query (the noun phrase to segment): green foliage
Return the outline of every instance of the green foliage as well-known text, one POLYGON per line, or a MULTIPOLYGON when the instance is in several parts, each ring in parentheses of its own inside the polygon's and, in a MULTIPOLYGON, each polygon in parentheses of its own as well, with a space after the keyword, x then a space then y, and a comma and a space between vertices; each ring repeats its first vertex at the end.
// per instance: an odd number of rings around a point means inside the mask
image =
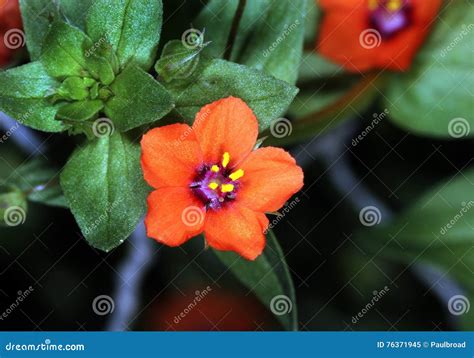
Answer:
POLYGON ((146 1, 144 0, 101 0, 93 3, 87 15, 87 32, 95 42, 106 39, 116 53, 121 67, 125 67, 131 61, 136 63, 146 70, 152 66, 160 37, 162 21, 162 4, 161 0, 146 1))
POLYGON ((171 96, 161 84, 155 80, 151 76, 138 66, 131 64, 119 74, 110 88, 114 96, 105 104, 105 114, 113 120, 117 128, 121 131, 126 131, 144 124, 150 123, 156 121, 171 111, 174 105, 171 96))
MULTIPOLYGON (((261 1, 247 1, 236 32, 230 59, 254 68, 265 71, 277 78, 295 84, 303 48, 303 41, 305 29, 304 24, 307 5, 307 0, 294 2, 274 0, 263 0, 261 1)), ((225 53, 234 18, 238 8, 239 0, 211 0, 196 20, 196 27, 205 28, 211 44, 205 53, 214 57, 222 57, 225 53)))
POLYGON ((120 133, 115 132, 112 136, 103 136, 77 149, 72 155, 60 176, 60 181, 67 201, 84 236, 91 246, 103 250, 108 251, 122 243, 132 233, 146 209, 146 197, 148 189, 143 179, 140 167, 140 151, 139 146, 120 133))
MULTIPOLYGON (((472 273, 474 269, 474 237, 473 233, 474 221, 474 169, 470 169, 447 181, 438 185, 420 198, 409 208, 399 215, 393 223, 385 227, 373 228, 364 231, 359 234, 358 241, 365 245, 366 249, 374 253, 379 251, 382 256, 411 265, 415 262, 423 262, 431 264, 443 269, 450 275, 461 282, 474 300, 474 283, 472 279, 472 273)), ((470 330, 474 327, 471 320, 470 330)))
POLYGON ((272 311, 287 330, 297 330, 298 326, 296 300, 293 283, 282 251, 273 232, 269 231, 267 235, 267 242, 266 247, 262 255, 252 262, 244 259, 234 253, 213 250, 218 257, 241 282, 260 299, 262 303, 272 311))
POLYGON ((59 121, 55 120, 55 116, 57 111, 57 106, 52 105, 46 98, 49 95, 59 86, 58 82, 49 76, 42 64, 38 62, 35 62, 0 73, 0 109, 21 123, 30 127, 47 132, 59 132, 65 130, 65 125, 59 121))
POLYGON ((474 5, 470 2, 462 1, 450 4, 444 10, 436 23, 428 40, 417 55, 412 67, 405 75, 394 75, 386 96, 386 104, 395 123, 408 130, 418 134, 439 137, 451 138, 464 135, 474 137, 474 122, 472 102, 472 94, 474 90, 474 74, 472 70, 472 47, 471 34, 474 15, 474 5), (460 128, 456 129, 455 118, 463 118, 460 128))
POLYGON ((269 126, 270 121, 282 115, 286 110, 299 90, 297 88, 262 72, 251 68, 224 60, 216 59, 212 60, 201 60, 193 76, 187 79, 174 81, 166 86, 170 93, 175 96, 176 110, 185 120, 192 120, 201 107, 218 99, 230 96, 240 97, 252 108, 259 121, 260 130, 263 130, 269 126))
POLYGON ((195 71, 200 59, 200 53, 208 43, 203 43, 203 36, 198 39, 199 43, 192 46, 186 47, 182 41, 174 40, 167 43, 164 48, 160 59, 155 63, 155 69, 165 82, 169 82, 175 79, 180 79, 189 77, 195 71))

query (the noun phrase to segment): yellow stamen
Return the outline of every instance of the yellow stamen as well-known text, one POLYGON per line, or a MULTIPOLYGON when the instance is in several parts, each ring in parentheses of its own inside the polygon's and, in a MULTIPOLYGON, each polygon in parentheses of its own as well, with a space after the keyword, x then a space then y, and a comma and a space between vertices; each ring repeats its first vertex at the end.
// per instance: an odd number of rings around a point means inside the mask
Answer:
POLYGON ((226 152, 223 154, 222 165, 225 168, 229 164, 230 160, 230 156, 228 152, 226 152))
POLYGON ((402 4, 401 0, 390 0, 387 5, 387 9, 390 11, 395 11, 399 10, 402 6, 402 4))
POLYGON ((208 187, 213 190, 216 190, 218 187, 219 186, 218 183, 214 182, 210 182, 212 183, 208 184, 208 187))
POLYGON ((244 173, 245 172, 241 169, 238 169, 238 170, 230 174, 229 177, 232 181, 234 181, 242 177, 243 177, 244 173))
POLYGON ((221 190, 223 193, 232 192, 234 189, 234 185, 232 184, 222 184, 221 186, 221 190))
POLYGON ((217 165, 212 165, 211 170, 213 172, 219 172, 219 166, 217 165))

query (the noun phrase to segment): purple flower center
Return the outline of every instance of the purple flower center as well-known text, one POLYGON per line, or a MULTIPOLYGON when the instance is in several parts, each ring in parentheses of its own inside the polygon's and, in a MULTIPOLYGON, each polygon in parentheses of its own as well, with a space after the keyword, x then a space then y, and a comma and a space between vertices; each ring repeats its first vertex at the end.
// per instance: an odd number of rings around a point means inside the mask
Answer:
POLYGON ((411 17, 412 9, 410 4, 410 0, 369 0, 370 18, 369 17, 370 27, 371 27, 378 31, 383 39, 387 39, 393 36, 407 27, 411 24, 411 17))
POLYGON ((232 172, 227 168, 230 158, 229 153, 224 153, 222 163, 218 164, 204 164, 198 169, 195 177, 190 185, 190 188, 195 196, 208 208, 216 210, 220 208, 227 203, 235 200, 240 184, 239 180, 244 174, 243 170, 240 169, 232 172))

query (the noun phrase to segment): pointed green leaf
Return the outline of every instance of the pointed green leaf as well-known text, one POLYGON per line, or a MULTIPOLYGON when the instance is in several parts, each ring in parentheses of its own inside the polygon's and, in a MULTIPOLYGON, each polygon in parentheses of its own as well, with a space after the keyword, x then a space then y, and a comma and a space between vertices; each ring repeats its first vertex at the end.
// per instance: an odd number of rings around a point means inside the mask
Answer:
POLYGON ((56 20, 62 20, 83 29, 85 15, 93 0, 58 0, 54 1, 48 0, 20 0, 20 5, 26 38, 27 46, 32 60, 37 60, 41 57, 43 43, 51 27, 52 23, 56 20))
POLYGON ((101 100, 85 100, 83 101, 78 101, 71 103, 63 104, 59 109, 57 113, 57 117, 59 120, 74 121, 83 121, 91 119, 95 117, 102 110, 104 106, 101 100))
POLYGON ((143 178, 140 166, 140 149, 138 144, 133 143, 122 134, 116 132, 111 136, 104 136, 77 149, 72 155, 61 174, 60 179, 64 194, 74 216, 84 236, 91 246, 102 250, 107 251, 119 245, 132 233, 146 209, 146 197, 148 190, 143 178))
POLYGON ((59 121, 55 120, 55 116, 57 111, 57 107, 44 98, 52 93, 60 84, 49 76, 41 63, 35 62, 29 64, 11 69, 0 73, 0 109, 21 123, 32 128, 48 132, 60 132, 67 128, 59 121))
POLYGON ((271 312, 273 312, 282 324, 288 330, 298 330, 297 310, 295 292, 292 280, 282 251, 273 233, 270 230, 267 235, 267 243, 264 252, 254 261, 247 261, 234 253, 214 250, 214 252, 217 256, 240 281, 266 305, 271 312))
POLYGON ((89 10, 87 17, 87 32, 95 42, 105 38, 116 52, 122 68, 132 60, 146 70, 150 68, 154 61, 156 54, 156 50, 159 42, 162 22, 162 4, 161 0, 101 0, 95 2, 89 10))
POLYGON ((105 112, 108 117, 113 120, 114 124, 119 131, 126 131, 144 124, 150 123, 158 120, 171 111, 173 107, 172 97, 160 83, 142 69, 135 65, 131 64, 120 73, 110 87, 113 97, 105 104, 105 112))
POLYGON ((203 106, 221 98, 233 96, 243 99, 253 110, 259 121, 260 130, 267 128, 272 120, 282 115, 286 110, 298 92, 297 88, 262 72, 245 66, 222 60, 201 60, 192 77, 179 81, 174 81, 165 86, 175 97, 177 111, 186 121, 192 121, 195 115, 203 106))
POLYGON ((437 137, 451 138, 474 137, 474 121, 472 101, 472 95, 474 91, 474 73, 472 69, 472 36, 474 13, 474 3, 467 1, 460 1, 447 4, 444 10, 440 13, 440 17, 433 25, 433 31, 416 57, 411 69, 403 75, 395 74, 385 95, 387 107, 390 111, 392 120, 401 127, 418 134, 437 137))

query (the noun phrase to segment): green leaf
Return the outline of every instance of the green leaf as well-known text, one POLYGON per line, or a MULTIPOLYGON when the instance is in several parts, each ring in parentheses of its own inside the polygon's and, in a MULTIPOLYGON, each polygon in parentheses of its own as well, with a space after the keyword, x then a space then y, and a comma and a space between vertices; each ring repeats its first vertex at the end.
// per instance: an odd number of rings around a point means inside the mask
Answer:
POLYGON ((25 196, 16 186, 10 186, 0 185, 0 226, 16 226, 22 224, 26 218, 27 204, 25 196))
POLYGON ((474 73, 472 69, 472 42, 470 33, 474 16, 474 6, 472 2, 461 1, 447 4, 433 27, 433 32, 416 57, 412 67, 408 73, 394 75, 386 96, 386 106, 390 110, 393 121, 401 127, 418 134, 437 137, 454 138, 461 136, 467 136, 474 137, 474 120, 472 102, 472 93, 474 93, 474 73))
POLYGON ((55 119, 57 107, 49 102, 45 97, 54 92, 55 88, 59 87, 59 83, 49 76, 40 62, 34 62, 23 66, 14 68, 4 72, 0 72, 0 109, 21 123, 32 128, 48 132, 59 132, 65 130, 66 126, 55 119))
POLYGON ((62 105, 59 109, 57 113, 57 118, 61 120, 72 121, 83 121, 88 120, 93 118, 102 110, 104 106, 101 100, 85 100, 83 101, 79 101, 62 105))
MULTIPOLYGON (((223 57, 226 47, 234 18, 239 4, 239 0, 211 0, 203 9, 194 22, 193 22, 198 29, 205 29, 206 35, 206 40, 210 40, 210 45, 203 51, 207 56, 219 58, 223 57)), ((270 5, 271 0, 260 0, 258 1, 247 1, 239 25, 234 41, 230 60, 236 61, 244 46, 248 40, 248 37, 254 28, 255 24, 270 5)))
POLYGON ((146 197, 148 190, 143 178, 140 166, 140 149, 138 144, 133 143, 122 134, 116 132, 111 136, 104 136, 77 149, 72 155, 60 176, 60 180, 66 199, 77 222, 84 236, 91 246, 102 250, 107 251, 119 245, 132 233, 146 209, 146 197))
POLYGON ((253 110, 259 121, 260 130, 267 128, 272 120, 282 115, 286 110, 298 92, 297 88, 262 72, 245 66, 222 60, 215 59, 213 60, 201 60, 193 76, 184 80, 171 82, 166 88, 175 96, 176 104, 176 111, 186 120, 191 121, 200 108, 216 100, 230 96, 238 97, 245 101, 253 110))
POLYGON ((173 107, 172 97, 160 83, 142 69, 132 63, 120 73, 110 87, 114 96, 105 104, 105 112, 108 117, 113 120, 114 124, 119 131, 126 131, 144 124, 150 123, 158 120, 171 111, 173 107))
POLYGON ((67 207, 62 191, 59 185, 59 169, 52 167, 46 162, 39 158, 34 158, 17 168, 8 179, 8 183, 16 185, 24 194, 29 200, 52 206, 67 207))
POLYGON ((85 22, 86 18, 85 14, 87 14, 90 8, 95 0, 59 0, 59 8, 60 12, 68 23, 70 23, 79 28, 83 30, 85 29, 85 22))
POLYGON ((288 330, 297 330, 298 326, 296 300, 294 286, 282 251, 273 233, 270 230, 267 234, 267 243, 263 254, 254 261, 249 261, 242 258, 234 253, 214 250, 215 254, 244 285, 260 299, 262 303, 268 307, 276 316, 284 327, 288 330))
POLYGON ((156 50, 159 42, 162 22, 162 4, 161 0, 101 0, 95 2, 89 10, 87 17, 87 32, 96 43, 105 37, 117 54, 122 69, 126 64, 132 60, 146 70, 152 66, 156 54, 156 50))
POLYGON ((58 0, 54 1, 48 0, 20 0, 20 6, 22 15, 23 25, 25 31, 27 46, 32 60, 37 60, 41 57, 43 43, 51 27, 52 23, 56 20, 63 20, 82 29, 84 28, 84 21, 85 15, 93 0, 58 0))
POLYGON ((239 58, 238 62, 257 69, 262 70, 274 76, 291 84, 295 84, 298 74, 298 70, 302 55, 303 49, 303 43, 305 28, 304 24, 307 7, 307 0, 302 0, 294 2, 290 1, 273 0, 263 16, 259 13, 254 15, 260 19, 255 27, 252 40, 247 45, 239 58))
POLYGON ((27 47, 31 58, 34 61, 39 59, 41 55, 44 40, 50 29, 51 24, 55 19, 59 18, 59 14, 57 6, 50 0, 20 0, 20 5, 24 29, 25 31, 27 47))
MULTIPOLYGON (((238 30, 232 44, 231 60, 266 72, 281 80, 294 84, 296 81, 303 48, 303 41, 305 29, 304 20, 307 9, 307 0, 294 2, 275 0, 261 0, 259 1, 247 1, 240 19, 238 30)), ((222 57, 225 52, 229 36, 238 7, 239 0, 211 0, 196 19, 196 27, 205 29, 207 38, 211 43, 205 54, 215 57, 222 57)))
MULTIPOLYGON (((358 234, 357 241, 369 251, 385 257, 411 265, 416 262, 422 262, 437 266, 463 284, 467 291, 473 294, 472 299, 474 299, 474 282, 471 275, 474 270, 474 169, 472 168, 440 184, 423 195, 410 207, 400 214, 394 222, 387 226, 368 229, 362 231, 358 234)), ((470 329, 474 328, 472 320, 470 329)))
POLYGON ((198 64, 200 59, 200 53, 207 44, 202 43, 195 46, 188 47, 184 46, 182 41, 178 40, 172 40, 165 45, 161 57, 155 65, 155 69, 159 75, 163 78, 165 82, 169 82, 174 79, 182 79, 191 76, 198 64))
POLYGON ((86 70, 93 70, 84 51, 93 46, 91 40, 79 29, 60 21, 56 21, 52 26, 50 31, 46 37, 42 52, 41 61, 44 65, 47 71, 51 76, 56 78, 71 77, 86 77, 90 74, 86 70))

